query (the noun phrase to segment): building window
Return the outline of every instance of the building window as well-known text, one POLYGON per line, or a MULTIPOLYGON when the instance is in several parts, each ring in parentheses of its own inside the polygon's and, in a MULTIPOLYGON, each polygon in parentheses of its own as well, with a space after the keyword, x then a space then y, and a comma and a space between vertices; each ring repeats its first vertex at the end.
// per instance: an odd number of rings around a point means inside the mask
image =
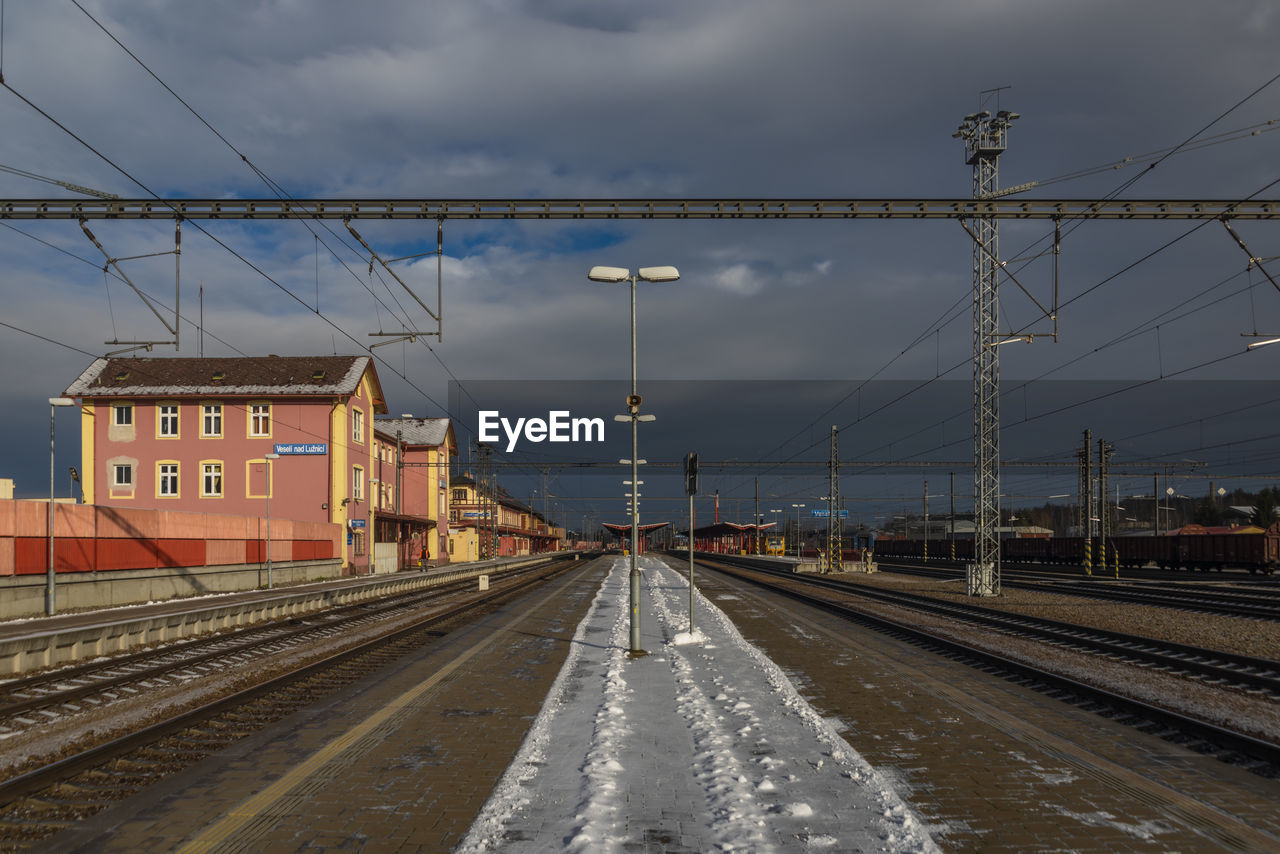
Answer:
POLYGON ((158 473, 157 484, 158 497, 179 497, 179 463, 172 463, 157 463, 157 469, 158 473))
POLYGON ((352 438, 354 442, 360 443, 364 443, 364 414, 362 410, 353 408, 352 413, 352 438))
POLYGON ((352 497, 356 500, 363 500, 364 494, 364 469, 358 466, 354 466, 352 472, 352 497))
POLYGON ((467 502, 467 490, 465 489, 453 489, 453 500, 456 502, 467 502))
POLYGON ((455 522, 459 521, 460 517, 460 511, 454 509, 449 512, 449 519, 451 522, 455 522))
POLYGON ((223 467, 221 462, 201 463, 202 478, 201 491, 202 497, 215 497, 219 498, 223 496, 223 467))
POLYGON ((114 426, 132 426, 133 422, 133 408, 132 404, 117 404, 113 407, 114 411, 114 426))
POLYGON ((271 433, 271 425, 270 404, 250 404, 250 418, 249 433, 250 437, 269 437, 271 433))
POLYGON ((221 404, 205 404, 202 408, 202 437, 222 438, 222 424, 223 412, 221 404))
POLYGON ((179 408, 177 404, 160 404, 158 408, 158 436, 168 438, 179 438, 179 408))
POLYGON ((359 555, 363 555, 365 552, 364 546, 365 536, 363 531, 355 531, 353 534, 353 544, 354 554, 359 555))
POLYGON ((126 464, 118 464, 113 466, 113 486, 121 488, 133 488, 133 469, 132 465, 126 464))

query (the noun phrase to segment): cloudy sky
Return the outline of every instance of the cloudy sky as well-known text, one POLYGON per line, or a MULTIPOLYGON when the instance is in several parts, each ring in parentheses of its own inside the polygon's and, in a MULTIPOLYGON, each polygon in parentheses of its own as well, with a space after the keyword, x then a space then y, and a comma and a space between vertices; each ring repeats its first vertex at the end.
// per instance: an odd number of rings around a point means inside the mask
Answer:
MULTIPOLYGON (((1021 113, 1000 163, 1002 186, 1040 180, 1030 198, 1103 198, 1131 179, 1127 198, 1280 198, 1279 81, 1280 8, 1270 2, 759 2, 296 2, 40 2, 7 2, 3 22, 0 165, 129 197, 273 197, 261 174, 293 197, 532 198, 967 197, 972 176, 953 132, 984 91, 1002 86, 999 106, 1021 113), (98 22, 201 116, 197 118, 100 28, 98 22), (1188 143, 1149 171, 1150 156, 1188 143)), ((794 430, 761 437, 755 459, 787 459, 841 425, 841 457, 854 461, 887 454, 863 412, 825 411, 865 380, 968 382, 972 241, 955 221, 448 222, 444 225, 444 341, 379 347, 379 370, 393 414, 445 415, 449 380, 625 380, 629 367, 626 287, 588 283, 589 266, 677 265, 680 282, 643 287, 638 303, 641 380, 794 380, 805 395, 771 389, 760 408, 793 408, 794 430), (831 401, 814 400, 810 381, 831 381, 831 401)), ((1204 381, 1179 392, 1176 381, 1246 380, 1241 400, 1270 401, 1280 346, 1245 353, 1241 332, 1280 333, 1280 296, 1218 223, 1085 222, 1069 229, 1061 254, 1059 339, 1002 347, 1004 381, 1159 380, 1166 406, 1142 406, 1143 423, 1113 427, 1122 459, 1214 459, 1219 474, 1274 473, 1275 404, 1238 413, 1228 429, 1204 381)), ((359 353, 371 334, 430 322, 390 278, 369 275, 367 256, 341 226, 231 222, 199 223, 240 258, 188 223, 182 249, 182 356, 197 355, 198 286, 204 286, 205 355, 359 353)), ((2 221, 0 475, 16 478, 20 496, 46 490, 47 406, 111 340, 164 339, 164 328, 120 280, 102 274, 100 254, 73 222, 2 221)), ((1080 429, 1107 435, 1106 411, 1081 406, 1031 420, 1025 391, 1005 401, 1009 442, 1053 424, 1035 458, 1070 459, 1080 429)), ((171 250, 172 223, 95 222, 89 225, 113 257, 171 250)), ((358 230, 386 257, 435 250, 433 223, 357 223, 358 230)), ((133 280, 166 306, 174 299, 172 256, 127 262, 133 280)), ((1012 260, 1044 251, 1047 222, 1004 223, 1001 254, 1012 260)), ((1052 329, 1017 287, 1001 287, 1005 325, 1038 333, 1052 329)), ((962 414, 909 453, 968 459, 962 414)), ((922 493, 919 473, 867 487, 865 513, 922 493)), ((774 505, 821 493, 821 478, 766 478, 761 490, 774 505)), ((67 197, 67 189, 0 172, 0 198, 67 197)), ((1270 223, 1237 224, 1255 257, 1280 256, 1280 232, 1270 223)), ((437 261, 430 257, 394 265, 409 283, 434 298, 437 261)), ((1017 276, 1042 303, 1052 299, 1052 263, 1040 257, 1017 276)), ((729 458, 712 433, 663 437, 713 460, 729 458)), ((1067 491, 1042 475, 1007 478, 1010 494, 1033 496, 1067 491)), ((727 469, 707 485, 749 495, 752 471, 727 469)), ((891 432, 907 435, 923 427, 919 411, 883 412, 891 432)), ((74 418, 59 428, 59 469, 76 462, 74 418)), ((557 496, 598 492, 552 472, 557 496)), ((528 495, 535 481, 513 470, 511 491, 528 495)), ((574 454, 546 449, 529 459, 551 465, 574 454)), ((1133 410, 1120 394, 1102 408, 1133 410)))

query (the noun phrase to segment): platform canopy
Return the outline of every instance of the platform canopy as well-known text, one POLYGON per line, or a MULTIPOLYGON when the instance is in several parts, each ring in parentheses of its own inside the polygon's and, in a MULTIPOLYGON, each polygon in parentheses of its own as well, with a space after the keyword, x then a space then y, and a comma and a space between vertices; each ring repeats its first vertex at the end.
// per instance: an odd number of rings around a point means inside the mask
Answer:
POLYGON ((776 527, 776 523, 772 522, 760 524, 742 524, 730 522, 720 522, 712 525, 696 528, 694 532, 695 537, 709 539, 736 535, 746 533, 762 532, 776 527))
MULTIPOLYGON (((603 527, 618 536, 629 536, 631 529, 631 524, 606 523, 602 523, 603 527)), ((669 522, 655 523, 643 524, 639 526, 639 532, 642 537, 652 531, 660 529, 669 525, 669 522)))

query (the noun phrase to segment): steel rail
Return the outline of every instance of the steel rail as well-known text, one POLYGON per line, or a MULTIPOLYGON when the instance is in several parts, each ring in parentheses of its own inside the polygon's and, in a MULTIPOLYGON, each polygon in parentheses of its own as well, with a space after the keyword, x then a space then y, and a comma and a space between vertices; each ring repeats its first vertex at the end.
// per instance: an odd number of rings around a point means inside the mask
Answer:
MULTIPOLYGON (((19 679, 0 685, 0 723, 24 712, 59 705, 223 659, 234 657, 328 632, 422 604, 441 595, 470 586, 471 579, 449 579, 421 589, 395 594, 383 599, 341 606, 307 615, 311 623, 290 627, 298 618, 287 618, 247 627, 233 632, 196 638, 179 645, 155 648, 104 661, 97 661, 19 679), (153 659, 155 664, 113 676, 94 678, 94 673, 104 673, 145 664, 153 659), (62 689, 46 687, 86 678, 94 680, 62 689), (48 691, 15 699, 14 695, 35 691, 48 691)), ((543 568, 545 562, 530 566, 521 566, 493 576, 503 581, 543 568)))
POLYGON ((1150 666, 1201 676, 1213 681, 1230 682, 1247 689, 1259 690, 1280 698, 1280 662, 1230 653, 1038 617, 1032 617, 974 605, 948 602, 918 594, 853 585, 817 576, 803 576, 753 566, 745 568, 849 595, 917 610, 1063 645, 1099 652, 1150 666))
MULTIPOLYGON (((1182 594, 1131 586, 1117 587, 1076 576, 1074 581, 1033 581, 1005 578, 1005 585, 1016 589, 1035 590, 1075 596, 1158 606, 1223 616, 1244 617, 1272 621, 1280 620, 1280 598, 1267 596, 1263 591, 1253 595, 1221 593, 1210 591, 1189 590, 1182 594)), ((938 578, 949 578, 958 573, 963 576, 963 567, 958 564, 931 567, 883 560, 877 564, 905 573, 938 578)), ((1006 574, 1010 575, 1025 571, 1026 564, 1006 564, 1006 574)))
MULTIPOLYGON (((319 675, 350 660, 411 637, 418 632, 483 605, 521 591, 545 579, 540 577, 521 580, 460 604, 377 638, 274 677, 266 681, 80 752, 7 780, 0 781, 0 807, 7 807, 24 798, 70 778, 79 772, 97 767, 110 760, 124 756, 211 718, 309 677, 319 675)), ((559 574, 571 568, 588 566, 590 562, 558 560, 552 564, 539 567, 547 576, 559 574)))
POLYGON ((620 198, 566 199, 384 198, 346 199, 119 199, 41 198, 0 199, 0 219, 239 219, 414 220, 573 219, 1012 219, 1200 220, 1217 219, 1267 220, 1280 218, 1280 200, 1224 199, 1031 199, 1007 197, 992 199, 954 198, 932 199, 888 198, 738 198, 652 199, 620 198))
MULTIPOLYGON (((740 568, 704 563, 705 568, 722 572, 845 618, 870 625, 880 630, 904 636, 919 644, 944 649, 950 653, 976 660, 1022 679, 1033 681, 1197 738, 1224 750, 1266 763, 1274 768, 1280 766, 1280 745, 1223 727, 1216 724, 1094 686, 957 641, 936 636, 924 630, 883 617, 871 614, 762 579, 739 574, 740 568)), ((753 566, 752 572, 763 572, 753 566)))

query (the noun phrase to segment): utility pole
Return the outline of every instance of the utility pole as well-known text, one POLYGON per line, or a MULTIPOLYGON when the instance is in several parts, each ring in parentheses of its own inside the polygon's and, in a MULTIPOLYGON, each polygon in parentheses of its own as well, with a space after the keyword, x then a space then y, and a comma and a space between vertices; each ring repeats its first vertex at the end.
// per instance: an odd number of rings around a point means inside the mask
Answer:
POLYGON ((928 562, 929 528, 928 499, 928 482, 926 478, 924 481, 923 496, 923 557, 924 561, 928 562))
POLYGON ((754 554, 759 556, 762 552, 761 543, 762 534, 760 529, 761 519, 759 509, 759 489, 758 476, 755 476, 754 481, 755 492, 754 497, 754 531, 755 535, 754 542, 754 554))
POLYGON ((1087 575, 1092 575, 1092 539, 1093 535, 1092 502, 1092 484, 1091 431, 1086 429, 1083 433, 1083 448, 1076 453, 1080 461, 1079 488, 1079 512, 1080 530, 1083 541, 1083 557, 1084 567, 1087 575))
POLYGON ((1114 451, 1114 445, 1102 439, 1098 439, 1098 452, 1099 484, 1098 497, 1100 544, 1099 549, 1099 565, 1105 572, 1107 560, 1107 543, 1112 534, 1111 515, 1107 500, 1108 462, 1114 451))
POLYGON ((950 554, 949 559, 954 561, 956 556, 955 541, 955 499, 954 472, 950 472, 950 512, 949 516, 950 536, 950 554))
POLYGON ((828 505, 828 523, 826 548, 827 554, 826 566, 821 569, 825 572, 839 572, 843 571, 842 560, 842 529, 843 525, 840 515, 841 498, 840 493, 838 438, 838 426, 832 425, 830 436, 829 482, 828 505))

